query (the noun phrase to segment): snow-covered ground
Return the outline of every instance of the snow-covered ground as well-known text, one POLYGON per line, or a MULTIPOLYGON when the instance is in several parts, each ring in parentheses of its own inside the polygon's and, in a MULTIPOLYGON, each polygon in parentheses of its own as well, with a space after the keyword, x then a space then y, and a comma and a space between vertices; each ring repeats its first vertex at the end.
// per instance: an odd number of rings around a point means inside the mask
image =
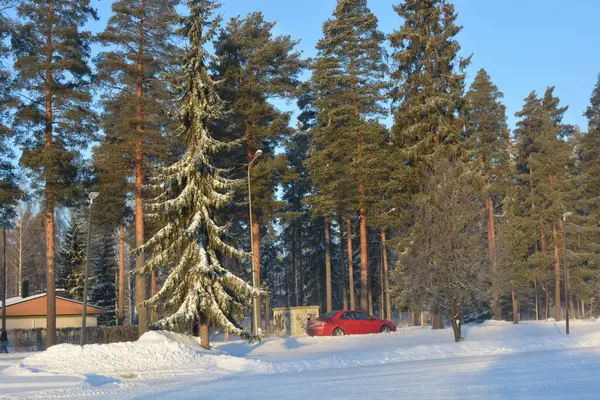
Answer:
POLYGON ((509 323, 490 322, 465 327, 466 341, 455 344, 450 330, 434 331, 427 328, 402 328, 394 334, 321 338, 300 338, 270 339, 251 346, 243 342, 215 343, 215 350, 207 351, 199 348, 195 339, 170 333, 149 332, 137 342, 87 346, 59 345, 41 353, 0 355, 0 398, 31 398, 182 399, 368 399, 391 398, 456 399, 598 399, 600 389, 597 377, 600 371, 600 321, 572 321, 571 336, 564 335, 564 323, 547 322, 523 322, 516 326, 509 323))

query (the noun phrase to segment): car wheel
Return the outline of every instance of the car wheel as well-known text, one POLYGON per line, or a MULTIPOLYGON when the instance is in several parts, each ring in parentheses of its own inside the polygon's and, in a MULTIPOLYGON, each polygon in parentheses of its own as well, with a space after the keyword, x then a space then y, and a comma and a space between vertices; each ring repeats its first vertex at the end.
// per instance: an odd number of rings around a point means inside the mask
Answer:
POLYGON ((344 330, 340 328, 335 328, 332 333, 332 336, 344 336, 345 334, 344 330))
POLYGON ((391 328, 387 325, 385 325, 380 329, 380 333, 389 333, 391 332, 391 328))

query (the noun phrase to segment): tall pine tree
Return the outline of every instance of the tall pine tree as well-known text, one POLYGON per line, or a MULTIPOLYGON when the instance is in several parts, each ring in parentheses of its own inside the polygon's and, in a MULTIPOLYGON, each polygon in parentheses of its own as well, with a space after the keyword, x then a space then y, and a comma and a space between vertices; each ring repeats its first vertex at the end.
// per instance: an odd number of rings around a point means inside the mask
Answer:
POLYGON ((31 180, 44 196, 46 240, 47 330, 46 341, 47 347, 54 345, 56 340, 55 266, 54 257, 54 212, 56 206, 73 198, 81 159, 78 150, 86 146, 95 131, 91 102, 92 71, 88 63, 90 55, 91 33, 79 29, 91 18, 97 18, 89 0, 22 0, 17 8, 18 14, 23 21, 13 36, 12 45, 15 55, 14 69, 17 75, 18 89, 22 91, 24 101, 16 115, 22 153, 21 162, 30 172, 31 180))
MULTIPOLYGON (((455 23, 457 16, 453 4, 443 0, 407 0, 394 7, 403 22, 399 30, 392 33, 389 37, 393 51, 392 56, 394 63, 391 75, 395 83, 392 91, 394 115, 393 138, 400 150, 394 178, 403 189, 400 193, 398 207, 403 210, 409 210, 409 203, 428 204, 428 198, 434 199, 438 195, 434 185, 427 185, 425 178, 447 161, 454 163, 466 160, 469 150, 469 142, 465 141, 464 120, 464 70, 471 60, 459 58, 460 45, 455 38, 462 28, 455 23)), ((446 311, 450 312, 449 305, 453 303, 450 298, 442 302, 434 294, 430 298, 434 313, 433 328, 442 328, 441 306, 446 305, 446 311)), ((464 173, 468 175, 473 166, 465 165, 465 169, 453 166, 452 170, 454 174, 464 173)), ((407 224, 418 228, 420 221, 408 219, 407 224)), ((407 242, 409 247, 414 247, 417 243, 409 238, 407 242)), ((445 279, 453 279, 452 274, 444 274, 445 279)), ((467 177, 454 180, 471 179, 467 177)))
MULTIPOLYGON (((598 293, 596 283, 599 276, 600 256, 600 232, 598 228, 600 220, 600 87, 600 74, 584 116, 588 119, 588 131, 580 137, 577 144, 578 152, 578 166, 576 198, 577 202, 577 213, 569 219, 575 221, 578 233, 576 241, 569 240, 569 249, 574 247, 575 253, 569 253, 569 258, 575 262, 578 268, 570 268, 575 276, 580 275, 579 282, 573 282, 573 287, 578 293, 582 301, 587 300, 591 303, 597 300, 598 293)), ((567 223, 565 227, 566 232, 573 232, 574 224, 567 223)))
POLYGON ((224 171, 213 166, 211 159, 218 152, 226 149, 229 145, 214 139, 209 132, 215 121, 223 116, 223 104, 216 91, 216 86, 207 70, 208 55, 204 47, 212 37, 219 22, 219 18, 211 19, 218 5, 214 0, 188 0, 189 16, 184 18, 183 34, 188 38, 189 48, 185 57, 185 76, 181 106, 178 116, 180 123, 179 134, 183 137, 187 150, 180 160, 168 167, 158 167, 152 178, 153 186, 158 196, 147 205, 152 217, 162 222, 163 226, 139 251, 149 250, 151 254, 140 274, 148 273, 167 264, 171 270, 162 288, 146 304, 152 306, 159 306, 165 309, 167 315, 155 324, 159 327, 171 329, 196 322, 200 325, 201 345, 208 348, 208 329, 210 324, 227 329, 233 334, 244 335, 240 320, 252 297, 261 293, 222 267, 220 260, 225 255, 232 257, 242 257, 242 253, 222 241, 221 236, 227 232, 227 226, 219 224, 214 218, 216 211, 228 205, 232 200, 234 188, 242 182, 223 177, 224 171))
POLYGON ((509 131, 506 119, 506 108, 501 102, 503 95, 493 83, 485 70, 481 69, 477 74, 473 83, 467 95, 469 109, 468 118, 468 134, 473 137, 475 144, 475 151, 482 164, 484 176, 487 182, 487 194, 486 198, 488 249, 492 273, 491 302, 494 319, 501 319, 498 282, 497 277, 496 241, 495 214, 496 209, 501 203, 501 198, 509 179, 510 144, 509 131))
MULTIPOLYGON (((264 226, 273 222, 274 214, 282 205, 276 198, 275 193, 286 166, 284 157, 274 155, 276 148, 282 144, 282 139, 292 134, 292 130, 288 127, 290 115, 277 109, 271 100, 279 98, 292 98, 299 83, 298 77, 303 65, 300 54, 296 49, 297 42, 288 36, 274 36, 275 23, 266 21, 260 12, 254 12, 244 18, 234 17, 220 31, 215 43, 216 62, 212 66, 216 79, 220 80, 219 93, 227 105, 227 111, 221 124, 219 135, 223 140, 242 140, 244 144, 242 148, 227 155, 228 163, 227 167, 237 167, 253 160, 257 151, 262 150, 265 154, 251 166, 252 186, 252 231, 256 285, 261 286, 260 248, 261 236, 264 226)), ((237 169, 238 178, 245 177, 245 169, 237 169)), ((265 323, 269 321, 267 309, 265 323)))
POLYGON ((387 68, 383 44, 385 37, 378 29, 378 20, 367 6, 366 0, 338 0, 332 18, 323 24, 323 37, 317 44, 318 53, 312 66, 313 74, 312 79, 315 95, 314 105, 318 113, 316 126, 312 132, 312 147, 308 163, 312 179, 317 189, 317 195, 314 199, 318 211, 330 219, 336 212, 348 219, 356 212, 360 218, 360 308, 368 312, 368 274, 367 211, 373 195, 373 185, 377 184, 376 171, 372 171, 372 162, 378 162, 377 151, 383 138, 377 119, 387 115, 384 106, 387 68))
MULTIPOLYGON (((146 162, 168 152, 163 138, 166 127, 171 121, 168 115, 175 96, 167 78, 175 73, 174 68, 178 63, 179 50, 175 42, 178 17, 175 8, 179 4, 179 0, 119 0, 112 3, 112 14, 104 31, 98 35, 100 43, 110 49, 101 53, 97 58, 98 76, 104 88, 105 124, 120 124, 118 131, 110 133, 119 144, 112 150, 126 154, 130 173, 135 176, 135 220, 136 246, 143 246, 145 239, 144 231, 143 188, 147 174, 143 171, 146 162)), ((138 274, 136 279, 135 300, 136 306, 146 300, 146 277, 138 274)), ((140 334, 148 330, 148 314, 139 310, 138 321, 140 334)), ((139 271, 144 265, 144 252, 137 252, 136 267, 139 271)), ((156 281, 153 273, 151 277, 151 294, 157 293, 156 281)))

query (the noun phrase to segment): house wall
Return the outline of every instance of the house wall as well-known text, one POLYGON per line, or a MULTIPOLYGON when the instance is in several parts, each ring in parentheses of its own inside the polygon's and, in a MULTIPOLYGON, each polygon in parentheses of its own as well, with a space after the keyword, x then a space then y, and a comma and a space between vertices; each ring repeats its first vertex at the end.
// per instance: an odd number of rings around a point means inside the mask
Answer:
MULTIPOLYGON (((31 298, 27 298, 20 302, 7 306, 6 313, 8 317, 16 317, 35 316, 46 315, 47 311, 47 296, 44 295, 40 297, 32 296, 31 298)), ((72 300, 59 297, 56 298, 56 315, 65 315, 79 316, 80 319, 83 311, 83 303, 72 300)), ((87 315, 100 314, 104 311, 103 310, 92 305, 87 305, 87 315)))
MULTIPOLYGON (((23 329, 46 328, 46 316, 25 316, 23 317, 7 317, 7 329, 23 329)), ((56 321, 56 327, 59 328, 81 327, 82 315, 70 315, 62 316, 58 315, 56 321)), ((97 327, 97 316, 86 316, 86 327, 97 327)), ((0 330, 2 327, 2 323, 0 318, 0 330)))

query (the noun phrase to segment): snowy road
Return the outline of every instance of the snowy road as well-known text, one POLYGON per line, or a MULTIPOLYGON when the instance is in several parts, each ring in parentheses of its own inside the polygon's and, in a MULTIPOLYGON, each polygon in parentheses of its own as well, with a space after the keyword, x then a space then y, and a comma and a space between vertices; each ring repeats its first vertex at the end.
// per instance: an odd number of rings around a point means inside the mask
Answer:
POLYGON ((596 399, 600 398, 598 379, 600 360, 600 348, 527 353, 503 356, 482 356, 458 360, 452 359, 395 363, 373 366, 282 374, 275 376, 235 376, 185 387, 179 390, 156 391, 151 398, 212 399, 220 398, 231 399, 310 399, 314 398, 333 399, 441 399, 596 399))
POLYGON ((183 337, 155 334, 139 342, 106 346, 62 347, 24 359, 22 355, 0 356, 0 398, 42 398, 173 399, 350 399, 406 398, 441 399, 600 399, 598 380, 600 369, 600 321, 573 321, 573 335, 564 336, 564 325, 550 322, 513 324, 492 323, 466 328, 467 341, 453 344, 451 331, 434 331, 418 328, 402 329, 395 334, 322 338, 295 338, 268 340, 252 347, 242 342, 218 344, 212 353, 198 349, 194 342, 183 337))

